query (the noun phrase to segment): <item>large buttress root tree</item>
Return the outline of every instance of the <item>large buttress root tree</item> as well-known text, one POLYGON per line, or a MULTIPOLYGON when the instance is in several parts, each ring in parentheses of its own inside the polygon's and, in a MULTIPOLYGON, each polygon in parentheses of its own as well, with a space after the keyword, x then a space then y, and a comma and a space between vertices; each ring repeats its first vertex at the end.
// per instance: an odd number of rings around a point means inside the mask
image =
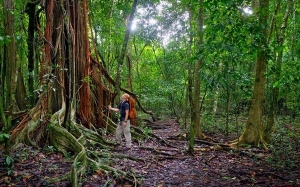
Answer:
POLYGON ((106 172, 110 171, 124 175, 125 173, 103 164, 97 153, 88 149, 89 146, 96 145, 101 148, 107 148, 113 144, 102 139, 100 135, 93 130, 95 123, 97 128, 106 126, 110 130, 114 131, 115 125, 103 112, 103 106, 107 105, 113 94, 106 88, 101 79, 102 75, 106 78, 108 83, 114 85, 115 83, 109 76, 98 61, 92 57, 88 35, 87 13, 88 11, 87 0, 71 1, 55 0, 47 0, 44 5, 46 24, 36 26, 44 29, 43 39, 44 43, 43 50, 41 54, 42 58, 39 77, 40 85, 40 93, 38 103, 28 113, 25 117, 11 133, 11 140, 16 147, 19 143, 24 143, 38 147, 41 147, 49 143, 62 153, 72 152, 75 157, 74 163, 70 172, 65 178, 71 177, 72 186, 78 186, 78 176, 86 167, 90 167, 101 170, 106 172), (93 83, 97 87, 90 87, 93 83), (93 154, 93 159, 89 156, 93 154))

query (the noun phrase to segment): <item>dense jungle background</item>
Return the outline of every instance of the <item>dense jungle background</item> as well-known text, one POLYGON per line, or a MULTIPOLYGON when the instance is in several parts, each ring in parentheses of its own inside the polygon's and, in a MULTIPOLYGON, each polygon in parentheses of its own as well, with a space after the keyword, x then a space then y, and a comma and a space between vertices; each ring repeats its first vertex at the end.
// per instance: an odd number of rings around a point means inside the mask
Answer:
POLYGON ((300 186, 299 152, 300 142, 300 64, 299 60, 300 48, 300 0, 235 0, 231 1, 201 0, 113 0, 109 1, 91 0, 1 0, 0 11, 0 155, 0 186, 284 186, 300 186), (108 111, 107 105, 118 106, 121 93, 127 93, 135 100, 136 118, 130 120, 133 145, 131 149, 116 145, 114 135, 118 120, 118 114, 108 111))

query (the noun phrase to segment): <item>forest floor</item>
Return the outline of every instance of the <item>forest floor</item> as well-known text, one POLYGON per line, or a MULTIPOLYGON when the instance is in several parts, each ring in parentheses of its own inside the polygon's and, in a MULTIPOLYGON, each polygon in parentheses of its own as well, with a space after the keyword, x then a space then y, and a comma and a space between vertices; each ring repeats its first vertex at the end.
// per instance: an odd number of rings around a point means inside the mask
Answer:
MULTIPOLYGON (((150 127, 153 134, 165 141, 158 141, 158 138, 151 138, 142 142, 133 142, 133 147, 129 150, 121 146, 108 151, 113 155, 118 155, 110 165, 115 168, 131 173, 133 178, 140 182, 135 186, 152 187, 189 187, 212 186, 252 186, 267 187, 300 186, 300 154, 299 150, 293 150, 289 152, 290 154, 280 154, 275 157, 274 151, 270 150, 267 151, 256 148, 249 148, 237 151, 220 149, 216 146, 208 145, 206 142, 196 141, 195 150, 193 155, 187 152, 188 142, 178 123, 174 119, 170 119, 153 123, 150 127)), ((0 157, 0 186, 71 186, 70 181, 62 181, 49 184, 47 181, 56 177, 61 178, 66 174, 70 172, 72 161, 55 152, 50 148, 42 150, 22 145, 20 148, 11 153, 14 160, 14 167, 10 176, 4 171, 4 156, 0 157)), ((80 178, 80 186, 89 187, 107 186, 112 187, 123 186, 130 187, 135 185, 127 181, 121 176, 106 175, 99 171, 86 171, 80 178)), ((205 134, 212 138, 225 143, 233 139, 219 133, 217 134, 205 134)), ((106 138, 114 138, 112 134, 106 138)))

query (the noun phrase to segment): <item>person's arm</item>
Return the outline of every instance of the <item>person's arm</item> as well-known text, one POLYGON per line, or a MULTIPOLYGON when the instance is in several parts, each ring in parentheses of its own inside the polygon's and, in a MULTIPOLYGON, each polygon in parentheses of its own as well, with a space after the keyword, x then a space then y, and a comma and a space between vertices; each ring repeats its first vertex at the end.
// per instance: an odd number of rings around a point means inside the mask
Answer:
POLYGON ((109 105, 108 108, 110 110, 111 110, 115 112, 119 112, 119 109, 118 108, 114 108, 109 105))

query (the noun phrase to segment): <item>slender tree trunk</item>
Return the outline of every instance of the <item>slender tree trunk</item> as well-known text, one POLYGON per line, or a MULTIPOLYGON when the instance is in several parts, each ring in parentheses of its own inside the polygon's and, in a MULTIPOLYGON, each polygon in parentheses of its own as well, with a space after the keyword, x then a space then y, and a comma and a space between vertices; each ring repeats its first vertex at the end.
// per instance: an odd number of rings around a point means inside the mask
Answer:
POLYGON ((132 54, 131 40, 130 40, 128 48, 127 57, 126 63, 128 71, 127 74, 127 88, 132 92, 133 92, 132 79, 132 68, 133 64, 131 63, 133 63, 132 59, 132 55, 131 52, 132 54))
POLYGON ((120 55, 118 59, 117 72, 116 78, 115 93, 119 93, 121 84, 121 70, 125 56, 127 52, 127 46, 129 39, 129 38, 131 31, 132 24, 136 8, 137 4, 137 0, 134 0, 131 11, 125 35, 121 51, 120 55))
POLYGON ((49 96, 48 89, 48 85, 50 77, 51 71, 51 51, 53 48, 52 36, 53 22, 53 18, 54 0, 53 0, 46 1, 45 7, 46 9, 46 20, 45 35, 44 33, 45 40, 44 51, 41 64, 40 65, 40 71, 39 76, 40 86, 42 86, 46 95, 44 99, 42 100, 41 105, 43 109, 43 111, 41 111, 41 119, 43 119, 46 114, 50 113, 49 108, 48 101, 49 96))
MULTIPOLYGON (((230 111, 229 113, 231 101, 230 83, 230 81, 227 77, 226 97, 227 95, 226 100, 226 126, 225 135, 228 136, 229 132, 229 115, 230 111)), ((226 72, 228 72, 227 70, 226 72)))
MULTIPOLYGON (((16 89, 18 92, 19 93, 24 93, 22 94, 16 94, 15 97, 17 106, 20 110, 24 110, 28 108, 29 103, 27 99, 27 93, 25 85, 23 78, 23 74, 20 67, 18 67, 17 70, 17 78, 16 89)), ((20 66, 19 64, 18 66, 20 66)))
POLYGON ((5 69, 6 74, 5 78, 6 82, 6 99, 6 103, 9 103, 8 104, 7 108, 9 112, 12 112, 15 106, 15 92, 17 76, 16 53, 15 41, 14 30, 14 18, 13 14, 14 10, 14 1, 10 0, 5 0, 3 1, 4 23, 4 35, 9 37, 10 42, 6 45, 4 46, 5 48, 5 57, 6 71, 5 69))
MULTIPOLYGON (((217 86, 215 92, 214 100, 213 111, 213 115, 215 116, 217 112, 218 106, 219 92, 220 89, 218 85, 217 86)), ((218 72, 219 72, 221 73, 223 65, 222 61, 221 63, 220 61, 218 68, 218 72)))
MULTIPOLYGON (((195 65, 194 80, 194 86, 193 99, 192 118, 193 122, 194 120, 194 125, 195 137, 198 138, 204 138, 204 135, 201 130, 200 123, 200 76, 200 72, 203 59, 201 58, 197 60, 195 65)), ((200 7, 198 11, 198 22, 197 20, 198 32, 197 42, 198 52, 202 53, 201 52, 200 46, 203 44, 203 24, 204 20, 203 9, 203 0, 199 0, 199 3, 200 7)))
MULTIPOLYGON (((14 1, 12 0, 4 0, 3 2, 4 24, 4 34, 5 36, 9 36, 9 43, 4 46, 4 59, 6 67, 5 70, 5 84, 6 88, 4 92, 5 93, 6 92, 5 96, 6 102, 8 105, 6 106, 6 110, 8 111, 7 115, 6 122, 4 125, 4 133, 8 133, 11 129, 12 123, 12 113, 17 110, 16 101, 15 97, 16 91, 17 69, 15 40, 14 31, 14 1)), ((5 149, 6 155, 9 155, 10 143, 9 139, 8 138, 5 142, 5 149)))
POLYGON ((194 114, 193 109, 192 107, 194 106, 193 95, 192 90, 193 92, 192 86, 193 88, 193 79, 192 66, 193 65, 189 64, 188 74, 188 78, 187 95, 189 103, 189 106, 188 111, 192 113, 190 115, 191 121, 189 127, 190 138, 189 139, 189 150, 192 154, 194 150, 194 141, 195 135, 194 128, 195 124, 193 116, 194 114))
MULTIPOLYGON (((290 14, 291 10, 293 6, 293 1, 289 1, 287 5, 286 11, 283 20, 282 24, 280 28, 279 36, 277 37, 276 37, 278 41, 279 51, 276 59, 275 70, 275 79, 272 83, 272 85, 275 85, 276 79, 280 77, 281 73, 281 67, 283 55, 283 45, 285 38, 285 32, 287 25, 288 18, 290 14)), ((264 138, 266 142, 270 142, 271 141, 270 136, 275 123, 275 118, 277 110, 277 104, 279 92, 279 86, 272 86, 271 91, 272 99, 270 103, 269 109, 268 111, 267 122, 264 133, 264 138)))
MULTIPOLYGON (((188 119, 191 113, 191 106, 193 102, 192 99, 192 88, 193 84, 192 63, 189 62, 190 58, 191 60, 192 53, 193 37, 194 39, 193 32, 193 12, 190 7, 188 7, 189 11, 189 24, 190 28, 189 33, 189 39, 187 49, 187 57, 188 63, 187 61, 188 67, 188 72, 186 92, 185 110, 184 123, 185 127, 187 127, 188 119)), ((192 140, 193 138, 194 140, 194 134, 190 134, 192 140)), ((189 147, 193 148, 194 145, 189 145, 189 147)))
POLYGON ((248 144, 256 146, 262 145, 266 148, 265 142, 263 138, 263 124, 262 117, 264 100, 265 88, 265 76, 267 60, 268 48, 267 39, 268 18, 269 10, 269 0, 260 0, 258 8, 258 17, 261 30, 260 35, 261 33, 260 41, 258 41, 260 47, 257 52, 256 69, 254 87, 251 105, 248 118, 245 129, 243 133, 238 140, 231 145, 235 146, 243 144, 248 144))
POLYGON ((110 19, 109 24, 110 22, 109 27, 109 34, 108 32, 109 36, 108 47, 107 62, 108 72, 110 69, 111 65, 111 61, 112 45, 112 21, 113 17, 112 19, 113 14, 114 4, 115 1, 113 1, 115 0, 111 1, 111 6, 109 16, 109 21, 110 19))
MULTIPOLYGON (((91 107, 90 98, 90 77, 89 79, 90 73, 90 56, 89 43, 88 32, 87 27, 76 27, 78 28, 77 33, 77 39, 80 45, 82 45, 82 49, 76 49, 78 50, 78 54, 80 54, 80 58, 78 60, 78 74, 79 80, 77 81, 83 82, 79 88, 79 115, 83 124, 88 128, 91 128, 90 119, 90 112, 91 107)), ((82 9, 78 9, 78 12, 82 11, 81 15, 83 15, 83 18, 79 20, 77 24, 87 25, 88 18, 87 11, 87 0, 83 0, 83 1, 79 3, 82 3, 82 9)))
POLYGON ((36 4, 34 3, 28 2, 26 6, 26 10, 25 11, 28 15, 28 36, 27 40, 28 56, 28 87, 29 99, 29 103, 31 107, 35 104, 34 93, 34 63, 35 65, 34 58, 34 43, 35 23, 35 14, 36 4))
MULTIPOLYGON (((5 76, 5 71, 4 56, 3 57, 4 52, 4 48, 0 48, 0 94, 2 97, 3 100, 4 98, 4 92, 5 76)), ((1 106, 0 107, 4 107, 3 105, 1 106)))

